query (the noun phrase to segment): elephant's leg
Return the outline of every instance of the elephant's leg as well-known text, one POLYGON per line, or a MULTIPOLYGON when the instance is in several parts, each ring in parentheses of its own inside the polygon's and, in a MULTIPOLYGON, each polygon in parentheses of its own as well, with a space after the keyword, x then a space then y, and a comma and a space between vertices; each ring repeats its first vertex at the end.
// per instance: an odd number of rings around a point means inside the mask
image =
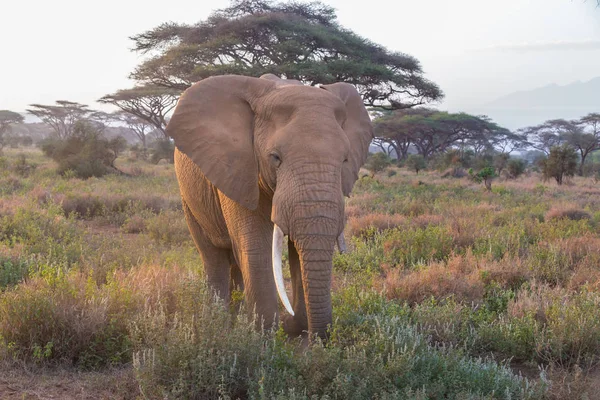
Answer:
POLYGON ((299 256, 292 242, 288 240, 288 244, 290 271, 292 284, 292 293, 293 297, 292 304, 295 316, 286 315, 284 321, 284 330, 290 335, 299 335, 308 330, 308 323, 303 285, 302 284, 302 279, 299 256))
POLYGON ((231 249, 225 249, 214 246, 206 236, 199 225, 185 202, 183 202, 183 208, 188 227, 195 244, 203 262, 203 265, 208 285, 216 292, 218 296, 226 302, 230 301, 231 294, 229 285, 230 277, 231 253, 231 249))
POLYGON ((278 303, 272 267, 272 260, 271 256, 273 224, 258 211, 251 211, 222 196, 221 201, 228 230, 233 244, 235 258, 243 277, 243 281, 245 301, 249 311, 257 313, 257 325, 269 330, 278 320, 278 303))

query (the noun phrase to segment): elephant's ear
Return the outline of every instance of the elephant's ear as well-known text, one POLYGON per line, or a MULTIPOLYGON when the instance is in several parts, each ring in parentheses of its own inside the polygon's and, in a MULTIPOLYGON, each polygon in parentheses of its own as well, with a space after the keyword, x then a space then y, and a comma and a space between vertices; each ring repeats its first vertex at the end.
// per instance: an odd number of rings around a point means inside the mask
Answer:
POLYGON ((168 135, 173 138, 178 149, 198 165, 207 179, 229 198, 252 210, 256 209, 259 197, 258 176, 258 168, 253 145, 254 113, 251 104, 276 86, 273 82, 262 79, 231 75, 211 77, 194 84, 183 93, 166 130, 168 135))
POLYGON ((347 135, 350 143, 350 151, 348 162, 344 164, 342 171, 342 189, 345 196, 349 196, 352 190, 354 184, 358 177, 359 170, 366 160, 368 153, 369 146, 373 138, 373 130, 370 118, 360 95, 354 86, 346 83, 335 83, 328 85, 321 85, 322 88, 335 94, 346 104, 347 118, 343 128, 347 135))

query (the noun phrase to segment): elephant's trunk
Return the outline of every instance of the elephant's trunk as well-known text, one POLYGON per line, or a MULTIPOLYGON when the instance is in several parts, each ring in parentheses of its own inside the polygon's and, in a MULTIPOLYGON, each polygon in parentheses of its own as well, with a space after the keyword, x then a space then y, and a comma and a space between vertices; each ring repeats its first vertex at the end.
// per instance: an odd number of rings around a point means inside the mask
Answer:
POLYGON ((311 334, 318 334, 320 337, 325 338, 328 327, 332 322, 331 285, 333 251, 336 238, 336 234, 327 236, 301 236, 295 239, 294 243, 298 251, 301 266, 302 276, 308 322, 308 329, 311 334))
MULTIPOLYGON (((273 200, 272 220, 283 233, 287 234, 297 252, 300 270, 298 274, 294 273, 292 277, 300 275, 301 281, 301 290, 294 286, 296 294, 303 294, 303 301, 294 299, 296 317, 295 322, 302 330, 308 328, 310 333, 325 337, 327 332, 327 328, 332 322, 331 287, 332 262, 335 244, 343 228, 344 216, 344 201, 341 189, 341 172, 339 166, 324 164, 298 165, 286 171, 287 175, 282 172, 281 179, 282 184, 278 187, 273 200)), ((280 296, 285 305, 284 292, 280 290, 280 296)))

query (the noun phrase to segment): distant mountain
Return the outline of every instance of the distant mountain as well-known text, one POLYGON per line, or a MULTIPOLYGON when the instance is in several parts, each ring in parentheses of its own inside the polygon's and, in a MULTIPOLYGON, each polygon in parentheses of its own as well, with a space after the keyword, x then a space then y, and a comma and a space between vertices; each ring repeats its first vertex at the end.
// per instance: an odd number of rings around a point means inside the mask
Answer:
POLYGON ((498 123, 511 129, 538 124, 550 119, 562 118, 569 119, 575 119, 592 112, 600 112, 600 76, 586 82, 579 81, 563 86, 552 84, 532 90, 515 92, 499 98, 475 110, 470 111, 480 114, 486 114, 498 123))

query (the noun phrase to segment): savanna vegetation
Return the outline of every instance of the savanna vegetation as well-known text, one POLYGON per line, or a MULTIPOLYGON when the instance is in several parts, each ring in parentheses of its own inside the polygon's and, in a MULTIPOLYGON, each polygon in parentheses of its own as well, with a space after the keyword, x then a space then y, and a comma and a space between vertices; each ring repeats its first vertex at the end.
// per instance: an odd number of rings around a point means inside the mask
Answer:
POLYGON ((346 206, 348 253, 336 255, 334 262, 334 323, 329 341, 307 349, 298 341, 289 339, 276 327, 272 332, 258 333, 243 314, 232 311, 244 304, 241 294, 236 305, 219 304, 211 297, 202 279, 202 265, 191 240, 180 209, 178 190, 171 164, 153 165, 124 153, 114 164, 125 173, 84 180, 58 173, 59 166, 36 150, 6 150, 2 162, 0 209, 0 359, 9 387, 26 384, 14 373, 23 365, 39 374, 59 370, 63 374, 82 373, 87 390, 100 390, 106 397, 143 398, 476 398, 582 398, 597 385, 595 368, 600 357, 600 273, 597 268, 600 251, 600 191, 592 179, 575 177, 561 186, 542 180, 541 173, 529 172, 517 179, 499 178, 490 192, 470 178, 442 178, 438 170, 421 171, 393 166, 372 178, 365 170, 346 206))
POLYGON ((600 327, 600 211, 599 114, 589 114, 576 121, 554 120, 512 132, 486 117, 419 107, 443 97, 441 89, 426 78, 417 59, 382 47, 338 25, 334 9, 318 2, 308 3, 234 0, 230 6, 193 25, 167 23, 133 37, 134 50, 145 57, 131 75, 137 86, 102 96, 98 101, 120 109, 108 114, 76 102, 61 100, 53 104, 31 104, 29 112, 42 122, 25 124, 21 114, 0 110, 0 398, 39 398, 41 392, 57 398, 75 398, 286 399, 534 399, 594 398, 599 393, 600 327), (279 326, 259 333, 243 311, 243 293, 236 293, 234 304, 220 304, 203 282, 203 268, 185 224, 172 163, 174 145, 165 135, 166 123, 181 91, 197 80, 225 73, 259 76, 269 72, 309 84, 345 81, 355 85, 374 114, 377 152, 370 156, 346 206, 348 253, 335 255, 332 290, 334 321, 328 340, 308 347, 301 340, 288 338, 279 326), (538 151, 527 160, 527 149, 538 151))

